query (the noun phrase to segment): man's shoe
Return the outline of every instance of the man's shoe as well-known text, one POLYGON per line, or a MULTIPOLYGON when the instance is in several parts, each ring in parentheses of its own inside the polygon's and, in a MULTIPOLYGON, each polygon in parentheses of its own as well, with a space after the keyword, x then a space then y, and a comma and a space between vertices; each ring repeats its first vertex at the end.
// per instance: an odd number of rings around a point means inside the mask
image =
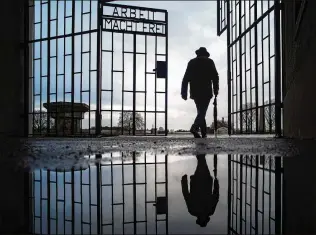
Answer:
POLYGON ((197 129, 193 124, 190 130, 190 131, 194 136, 194 138, 201 138, 200 134, 199 134, 197 129))

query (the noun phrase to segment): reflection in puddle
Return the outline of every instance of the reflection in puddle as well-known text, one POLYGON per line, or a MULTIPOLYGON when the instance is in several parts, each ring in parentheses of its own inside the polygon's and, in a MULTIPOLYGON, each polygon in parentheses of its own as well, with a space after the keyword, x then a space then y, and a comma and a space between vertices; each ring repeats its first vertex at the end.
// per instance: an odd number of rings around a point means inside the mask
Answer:
POLYGON ((30 216, 32 233, 40 234, 177 234, 181 233, 194 234, 225 234, 229 233, 250 234, 273 234, 281 232, 282 204, 282 162, 280 158, 232 155, 169 156, 163 153, 154 155, 144 152, 135 152, 123 153, 118 152, 87 157, 100 160, 92 163, 85 169, 75 169, 67 171, 37 170, 29 174, 31 190, 30 201, 32 211, 30 216))

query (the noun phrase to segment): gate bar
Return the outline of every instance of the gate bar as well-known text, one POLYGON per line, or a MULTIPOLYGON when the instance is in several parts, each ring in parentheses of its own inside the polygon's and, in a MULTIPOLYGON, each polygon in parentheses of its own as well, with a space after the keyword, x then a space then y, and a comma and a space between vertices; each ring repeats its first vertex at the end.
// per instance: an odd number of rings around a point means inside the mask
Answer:
MULTIPOLYGON (((97 79, 96 83, 97 91, 96 110, 95 119, 95 126, 96 124, 95 132, 96 136, 101 134, 101 117, 102 119, 101 110, 101 94, 102 72, 101 67, 102 69, 101 62, 101 49, 102 51, 101 44, 101 37, 102 32, 100 27, 101 21, 102 5, 100 1, 101 0, 98 0, 98 4, 97 31, 97 79)), ((90 133, 90 111, 89 109, 89 135, 90 133)), ((89 68, 89 78, 91 72, 89 68)), ((91 10, 91 1, 90 3, 90 12, 91 10)), ((89 40, 89 44, 91 45, 91 40, 89 40)), ((91 12, 90 14, 90 18, 91 18, 91 12)), ((91 20, 90 19, 90 24, 91 24, 91 20)), ((91 30, 90 26, 89 29, 91 30)), ((91 35, 91 34, 92 33, 88 34, 91 35)), ((91 107, 88 108, 91 109, 91 107)), ((82 41, 81 42, 83 45, 82 41)))
POLYGON ((274 27, 275 53, 275 122, 276 122, 275 126, 276 136, 281 137, 282 133, 281 126, 281 58, 280 51, 281 47, 280 40, 281 35, 280 34, 280 11, 281 9, 280 4, 280 0, 274 0, 275 9, 274 20, 274 27))
MULTIPOLYGON (((136 128, 135 123, 136 125, 136 57, 136 34, 133 34, 133 67, 133 131, 133 135, 137 134, 136 133, 136 128)), ((112 60, 113 62, 113 59, 112 60)))
MULTIPOLYGON (((30 76, 29 72, 30 72, 29 68, 30 63, 29 52, 30 45, 28 42, 30 37, 29 36, 30 32, 29 31, 30 25, 30 21, 29 17, 30 17, 29 11, 30 13, 29 1, 25 1, 24 8, 24 137, 28 137, 29 131, 29 101, 30 103, 29 94, 29 86, 30 76)), ((34 76, 32 75, 33 79, 31 80, 34 80, 34 76)))
POLYGON ((231 106, 232 92, 231 85, 232 81, 231 74, 231 48, 229 48, 231 34, 230 36, 230 28, 231 23, 230 14, 230 0, 227 0, 227 41, 227 67, 228 65, 227 72, 228 91, 229 96, 228 103, 228 131, 229 137, 232 133, 231 123, 231 106))
MULTIPOLYGON (((243 81, 242 56, 242 37, 240 37, 239 44, 239 93, 239 107, 240 111, 239 115, 240 121, 240 131, 238 132, 243 133, 243 101, 242 97, 243 93, 243 81)), ((241 27, 242 29, 242 22, 241 13, 242 15, 241 6, 242 0, 239 0, 238 4, 239 18, 239 36, 241 36, 242 32, 241 27)), ((236 14, 235 15, 237 18, 237 12, 235 9, 236 14)), ((236 5, 235 8, 236 10, 236 5)), ((241 230, 240 232, 242 232, 241 230)), ((236 23, 237 25, 237 22, 236 23)))
MULTIPOLYGON (((258 133, 259 129, 259 111, 258 106, 259 102, 258 91, 258 22, 262 19, 258 19, 258 3, 259 2, 255 1, 254 6, 254 19, 256 23, 254 26, 255 32, 255 39, 254 37, 255 45, 255 85, 255 100, 256 118, 256 133, 258 133)), ((257 224, 256 227, 257 229, 257 224)))
POLYGON ((166 23, 165 28, 166 32, 165 41, 166 39, 165 47, 165 51, 166 69, 165 88, 165 136, 169 135, 168 134, 168 91, 167 93, 168 89, 168 12, 166 12, 165 15, 166 18, 165 19, 166 23))
MULTIPOLYGON (((71 132, 73 136, 75 134, 74 115, 74 108, 75 96, 74 98, 75 92, 74 84, 75 80, 74 81, 75 74, 74 76, 75 68, 75 39, 74 35, 75 31, 75 0, 72 0, 72 39, 71 37, 72 45, 72 50, 71 71, 72 71, 71 78, 72 82, 71 80, 71 132)), ((91 6, 90 7, 91 9, 91 6)), ((50 13, 50 10, 49 11, 50 13)), ((66 28, 66 25, 65 26, 66 28)))

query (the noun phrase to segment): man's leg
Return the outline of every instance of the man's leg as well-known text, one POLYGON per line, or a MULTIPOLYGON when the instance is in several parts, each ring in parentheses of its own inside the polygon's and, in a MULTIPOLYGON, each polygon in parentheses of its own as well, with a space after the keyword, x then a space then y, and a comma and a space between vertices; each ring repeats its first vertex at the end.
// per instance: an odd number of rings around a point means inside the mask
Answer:
POLYGON ((196 105, 197 111, 197 115, 193 124, 191 127, 190 131, 194 136, 195 138, 199 138, 201 137, 198 132, 201 127, 203 124, 203 113, 201 112, 203 107, 201 104, 201 101, 198 99, 194 99, 194 101, 196 105))
POLYGON ((201 102, 201 128, 200 126, 201 130, 201 133, 203 138, 207 137, 206 136, 207 131, 207 127, 206 120, 205 119, 208 108, 209 107, 210 99, 206 99, 201 102))

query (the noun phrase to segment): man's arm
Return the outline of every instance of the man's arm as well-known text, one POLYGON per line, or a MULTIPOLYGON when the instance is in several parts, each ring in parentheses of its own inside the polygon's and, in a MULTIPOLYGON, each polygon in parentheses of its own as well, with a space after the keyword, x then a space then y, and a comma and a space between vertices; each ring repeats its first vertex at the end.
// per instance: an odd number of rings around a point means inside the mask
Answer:
POLYGON ((191 66, 191 61, 190 61, 187 66, 182 82, 181 93, 182 98, 186 100, 187 98, 188 84, 190 80, 191 76, 191 70, 192 64, 191 66))
POLYGON ((217 96, 219 91, 219 77, 214 61, 212 61, 212 65, 213 77, 212 84, 213 82, 213 89, 215 96, 217 96))

